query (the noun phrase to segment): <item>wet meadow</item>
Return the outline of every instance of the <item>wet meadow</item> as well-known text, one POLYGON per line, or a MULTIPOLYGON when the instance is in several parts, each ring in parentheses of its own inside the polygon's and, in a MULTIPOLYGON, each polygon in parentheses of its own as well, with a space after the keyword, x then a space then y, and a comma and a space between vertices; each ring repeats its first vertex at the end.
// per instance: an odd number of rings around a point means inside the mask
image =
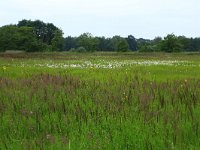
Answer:
POLYGON ((195 150, 200 148, 200 53, 181 53, 177 54, 155 53, 45 53, 26 53, 12 54, 0 53, 0 149, 63 149, 74 150, 109 149, 118 150, 147 149, 151 150, 174 149, 191 149, 195 150))

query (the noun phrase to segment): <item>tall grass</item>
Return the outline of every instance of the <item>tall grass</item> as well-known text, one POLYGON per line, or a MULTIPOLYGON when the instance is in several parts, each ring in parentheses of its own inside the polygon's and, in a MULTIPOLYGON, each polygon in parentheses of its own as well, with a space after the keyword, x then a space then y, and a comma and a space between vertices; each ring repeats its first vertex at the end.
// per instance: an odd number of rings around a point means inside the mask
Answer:
POLYGON ((171 67, 162 68, 149 66, 151 67, 131 67, 111 70, 107 69, 74 69, 70 70, 48 69, 44 70, 40 69, 23 68, 11 68, 1 72, 0 81, 0 148, 3 149, 160 149, 199 149, 200 145, 200 79, 191 77, 190 74, 181 78, 177 78, 159 79, 161 72, 171 67), (160 68, 160 73, 150 74, 147 72, 156 70, 160 68), (18 75, 13 78, 13 73, 18 71, 18 75), (23 69, 26 75, 20 75, 23 69), (155 78, 151 77, 156 74, 155 78))

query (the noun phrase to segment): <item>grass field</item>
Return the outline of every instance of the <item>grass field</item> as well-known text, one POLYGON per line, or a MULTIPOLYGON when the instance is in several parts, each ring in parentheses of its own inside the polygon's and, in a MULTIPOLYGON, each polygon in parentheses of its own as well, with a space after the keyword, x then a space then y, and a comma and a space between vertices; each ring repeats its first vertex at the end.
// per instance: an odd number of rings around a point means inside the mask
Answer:
POLYGON ((200 149, 200 54, 196 53, 167 54, 163 53, 95 53, 87 54, 59 53, 10 54, 0 53, 0 149, 69 149, 73 150, 86 149, 111 149, 115 150, 136 149, 155 149, 159 150, 164 149, 200 149))

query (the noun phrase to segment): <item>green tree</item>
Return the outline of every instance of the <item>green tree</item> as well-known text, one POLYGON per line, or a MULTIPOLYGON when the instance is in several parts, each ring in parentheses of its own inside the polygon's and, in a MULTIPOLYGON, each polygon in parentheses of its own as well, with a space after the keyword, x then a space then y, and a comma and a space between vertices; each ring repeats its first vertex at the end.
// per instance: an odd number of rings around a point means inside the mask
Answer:
POLYGON ((62 35, 64 34, 59 30, 58 30, 54 32, 56 33, 55 34, 53 39, 52 40, 52 45, 51 43, 52 47, 52 50, 55 51, 63 51, 64 49, 64 39, 62 35))
POLYGON ((78 47, 84 47, 87 51, 92 52, 97 50, 98 43, 99 43, 98 39, 93 37, 92 34, 88 33, 85 33, 81 35, 77 38, 77 43, 78 47))
POLYGON ((45 47, 46 46, 41 43, 43 42, 38 41, 33 32, 33 31, 32 27, 18 27, 14 25, 7 25, 9 26, 4 26, 0 28, 0 51, 11 50, 16 50, 33 51, 42 51, 45 47))
POLYGON ((129 48, 130 50, 135 51, 137 50, 137 42, 134 36, 130 35, 129 35, 127 39, 126 37, 127 43, 128 41, 129 48))
POLYGON ((76 48, 77 42, 76 38, 74 37, 69 36, 65 38, 64 41, 64 50, 66 51, 70 51, 68 50, 72 49, 76 48))
POLYGON ((148 52, 152 51, 152 41, 148 39, 138 38, 140 39, 137 39, 138 50, 141 52, 148 52))
POLYGON ((4 26, 0 28, 0 50, 1 52, 7 50, 12 50, 17 49, 17 44, 16 40, 17 40, 15 35, 17 31, 16 30, 16 26, 14 25, 7 25, 9 26, 4 26))
POLYGON ((111 44, 114 51, 115 51, 121 52, 119 51, 123 52, 128 51, 129 47, 128 43, 127 43, 126 39, 119 36, 114 36, 111 41, 111 44))
POLYGON ((29 20, 24 20, 26 19, 19 21, 17 25, 19 27, 24 27, 24 26, 28 27, 32 27, 36 37, 37 37, 37 39, 42 41, 42 42, 47 44, 50 45, 52 44, 52 40, 54 39, 54 36, 56 36, 56 32, 62 32, 61 30, 51 23, 44 23, 43 21, 37 20, 33 21, 29 20))
POLYGON ((200 38, 193 38, 189 39, 190 43, 189 41, 189 46, 191 51, 200 51, 200 38))
POLYGON ((182 50, 182 46, 183 46, 178 39, 177 36, 176 36, 173 34, 168 34, 161 43, 161 50, 167 52, 177 52, 182 50))
POLYGON ((158 36, 159 37, 155 37, 152 41, 151 43, 153 51, 157 51, 155 52, 161 51, 161 46, 162 38, 158 36))

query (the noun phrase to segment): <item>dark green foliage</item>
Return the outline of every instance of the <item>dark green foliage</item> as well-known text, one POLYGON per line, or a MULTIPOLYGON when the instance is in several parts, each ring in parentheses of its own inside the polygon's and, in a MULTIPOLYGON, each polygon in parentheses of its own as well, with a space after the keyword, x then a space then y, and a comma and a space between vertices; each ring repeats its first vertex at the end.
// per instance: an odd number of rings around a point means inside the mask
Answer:
POLYGON ((156 37, 154 40, 144 39, 143 38, 137 39, 138 50, 141 52, 153 52, 157 51, 172 52, 189 51, 199 51, 200 49, 200 38, 188 38, 184 36, 177 36, 173 34, 169 34, 163 39, 160 37, 156 37))
POLYGON ((77 43, 78 47, 84 47, 87 51, 92 52, 96 51, 98 43, 99 42, 98 39, 93 37, 92 34, 88 33, 85 33, 81 35, 77 38, 77 43))
POLYGON ((127 41, 129 46, 129 50, 134 51, 136 51, 138 49, 137 44, 137 42, 134 36, 130 35, 129 34, 128 38, 126 38, 127 41))
POLYGON ((98 47, 97 51, 117 51, 117 49, 115 45, 114 43, 113 45, 113 38, 98 37, 97 37, 99 41, 98 47))
POLYGON ((156 52, 161 51, 161 46, 162 38, 160 37, 156 37, 152 40, 144 39, 140 39, 138 40, 139 50, 141 52, 156 52))
POLYGON ((178 41, 181 46, 181 49, 185 51, 192 51, 192 47, 190 45, 190 39, 189 39, 184 36, 178 36, 177 39, 178 37, 178 41))
POLYGON ((76 52, 87 52, 87 50, 83 47, 78 47, 76 50, 76 52))
POLYGON ((62 31, 50 23, 45 23, 39 20, 34 21, 28 20, 22 20, 16 25, 12 25, 4 26, 0 28, 0 51, 11 50, 21 50, 29 52, 48 51, 62 51, 64 48, 64 40, 62 35, 63 35, 62 31))
POLYGON ((190 43, 189 41, 189 47, 190 51, 200 51, 200 38, 191 38, 189 39, 190 43))
POLYGON ((10 26, 5 26, 0 28, 0 51, 11 50, 23 50, 28 52, 33 51, 40 51, 44 50, 45 46, 41 41, 37 40, 35 36, 34 37, 33 28, 31 27, 20 27, 20 28, 14 25, 8 25, 10 26))
POLYGON ((161 51, 161 46, 162 38, 160 37, 155 37, 153 41, 152 40, 152 45, 153 51, 157 51, 155 52, 161 51))
POLYGON ((98 41, 97 51, 111 51, 110 43, 110 39, 109 38, 101 37, 97 37, 97 38, 99 42, 98 41))
POLYGON ((183 46, 181 42, 179 41, 178 37, 173 34, 168 34, 161 43, 161 51, 170 52, 177 52, 182 51, 183 46))
POLYGON ((72 48, 68 51, 71 52, 80 53, 84 53, 89 52, 82 46, 76 48, 72 48))
POLYGON ((62 37, 63 33, 59 30, 56 30, 54 34, 55 34, 54 37, 51 42, 52 44, 51 43, 52 47, 52 51, 63 51, 64 49, 64 38, 62 37))
MULTIPOLYGON (((65 38, 65 50, 70 50, 71 48, 84 47, 88 52, 99 51, 113 51, 124 52, 129 50, 129 45, 126 39, 119 36, 115 36, 111 38, 99 37, 93 37, 92 34, 88 33, 84 33, 77 38, 69 37, 65 38)), ((132 38, 132 41, 129 41, 130 44, 135 44, 132 38)))
MULTIPOLYGON (((37 38, 38 39, 42 41, 42 42, 47 44, 50 45, 52 44, 52 41, 54 37, 58 31, 62 33, 62 31, 51 23, 45 23, 39 20, 32 21, 30 20, 21 20, 23 21, 18 21, 20 22, 16 25, 19 27, 25 27, 23 26, 32 27, 35 34, 37 38)), ((61 34, 60 36, 62 36, 61 34)))
POLYGON ((84 47, 87 52, 102 51, 111 51, 124 52, 128 51, 151 52, 156 52, 160 51, 169 52, 176 52, 185 51, 189 52, 194 51, 200 51, 200 38, 188 38, 184 36, 177 36, 173 34, 169 34, 163 39, 160 37, 156 37, 153 40, 140 38, 136 39, 132 34, 127 37, 114 36, 109 38, 101 37, 95 37, 90 33, 84 33, 78 37, 73 37, 69 36, 63 39, 63 31, 51 23, 44 23, 43 21, 37 20, 33 21, 24 19, 24 20, 19 21, 17 25, 11 25, 0 27, 0 52, 4 52, 6 50, 21 50, 29 52, 50 51, 68 51, 72 49, 76 49, 76 51, 78 47, 84 47))
POLYGON ((64 41, 64 50, 67 51, 68 51, 73 48, 76 48, 77 42, 76 43, 76 38, 69 36, 65 38, 64 41))
POLYGON ((139 51, 142 52, 152 52, 153 50, 153 45, 152 47, 153 43, 152 45, 153 42, 151 40, 147 39, 145 39, 141 38, 137 40, 138 46, 139 51))
POLYGON ((111 44, 114 51, 123 52, 128 51, 129 47, 127 42, 126 39, 123 38, 119 36, 114 36, 111 41, 111 44))
POLYGON ((11 42, 16 40, 16 37, 11 36, 15 34, 16 34, 16 26, 12 25, 9 26, 5 26, 0 28, 0 51, 4 51, 9 49, 13 49, 12 50, 17 48, 17 46, 15 42, 11 42))

